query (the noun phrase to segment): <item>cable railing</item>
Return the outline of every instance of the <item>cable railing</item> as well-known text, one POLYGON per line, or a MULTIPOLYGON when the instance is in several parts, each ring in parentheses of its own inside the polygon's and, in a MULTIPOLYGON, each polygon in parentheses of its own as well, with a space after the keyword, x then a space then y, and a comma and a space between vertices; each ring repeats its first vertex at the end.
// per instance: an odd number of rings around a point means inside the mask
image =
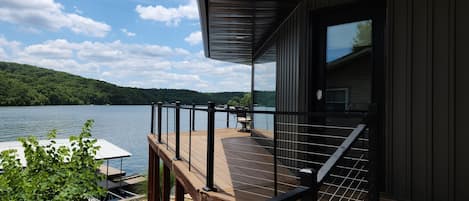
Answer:
MULTIPOLYGON (((374 195, 370 181, 369 164, 372 156, 369 152, 371 145, 375 140, 370 140, 372 112, 365 111, 343 112, 291 112, 221 108, 216 108, 214 103, 209 102, 207 106, 184 105, 177 102, 173 104, 152 104, 152 114, 151 133, 155 134, 159 143, 166 145, 166 149, 174 153, 174 160, 182 160, 187 162, 188 171, 194 172, 201 179, 205 181, 205 191, 213 191, 231 189, 235 197, 256 196, 260 199, 275 200, 369 200, 370 195, 374 195), (250 133, 237 133, 232 130, 240 125, 239 116, 242 112, 250 120, 249 125, 250 133), (261 120, 269 125, 264 129, 256 129, 256 114, 272 117, 273 121, 261 120), (218 128, 232 128, 229 132, 218 128)), ((239 131, 244 131, 241 125, 239 131)))

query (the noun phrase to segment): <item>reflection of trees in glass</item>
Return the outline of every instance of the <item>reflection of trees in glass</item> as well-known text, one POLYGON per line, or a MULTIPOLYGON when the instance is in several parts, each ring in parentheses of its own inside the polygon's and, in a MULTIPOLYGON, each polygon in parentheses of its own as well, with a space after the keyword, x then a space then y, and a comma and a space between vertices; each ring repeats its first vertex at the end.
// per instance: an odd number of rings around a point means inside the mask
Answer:
POLYGON ((270 107, 275 107, 275 91, 254 91, 254 102, 255 106, 270 107))
POLYGON ((245 93, 243 97, 234 97, 227 102, 227 105, 232 106, 242 106, 247 107, 251 105, 251 102, 252 98, 251 93, 245 93))
POLYGON ((357 24, 357 30, 355 38, 353 40, 353 52, 358 51, 364 48, 364 47, 368 47, 371 46, 372 22, 373 21, 369 20, 367 21, 361 22, 357 24))

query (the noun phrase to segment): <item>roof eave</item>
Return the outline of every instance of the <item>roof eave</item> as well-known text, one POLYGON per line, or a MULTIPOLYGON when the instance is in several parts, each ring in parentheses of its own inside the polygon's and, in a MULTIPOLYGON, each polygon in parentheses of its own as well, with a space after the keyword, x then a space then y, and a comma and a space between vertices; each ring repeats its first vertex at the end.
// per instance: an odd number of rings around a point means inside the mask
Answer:
POLYGON ((209 39, 209 33, 208 28, 209 30, 208 23, 208 0, 198 0, 199 11, 200 21, 201 30, 203 39, 204 53, 205 57, 210 57, 210 51, 209 42, 208 37, 209 39))

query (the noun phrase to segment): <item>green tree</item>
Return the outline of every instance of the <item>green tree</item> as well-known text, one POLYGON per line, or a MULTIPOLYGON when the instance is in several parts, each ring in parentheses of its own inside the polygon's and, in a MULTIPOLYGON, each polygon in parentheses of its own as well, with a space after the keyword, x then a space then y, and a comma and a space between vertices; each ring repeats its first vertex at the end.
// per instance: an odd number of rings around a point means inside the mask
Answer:
POLYGON ((203 93, 191 90, 177 89, 144 89, 128 87, 120 87, 113 84, 97 80, 93 80, 62 72, 37 67, 33 66, 14 63, 0 62, 0 105, 59 105, 82 104, 148 104, 159 101, 168 102, 172 102, 178 100, 185 104, 207 104, 208 100, 217 103, 225 103, 233 97, 238 96, 242 96, 244 92, 233 92, 203 93))
POLYGON ((367 47, 371 46, 372 32, 372 22, 373 21, 369 20, 357 24, 357 32, 355 37, 353 41, 353 51, 357 51, 365 47, 367 47))
POLYGON ((234 97, 227 102, 227 105, 234 106, 242 106, 247 107, 251 105, 252 101, 252 97, 251 93, 246 93, 241 97, 237 97, 239 96, 234 97))
POLYGON ((85 200, 91 197, 98 197, 104 195, 105 191, 98 184, 104 177, 96 172, 102 161, 95 160, 95 155, 100 147, 95 145, 98 140, 91 138, 91 128, 94 121, 88 120, 84 125, 81 133, 77 136, 71 136, 69 139, 71 146, 58 146, 55 141, 56 131, 54 130, 48 133, 49 144, 45 145, 40 144, 35 137, 21 138, 19 140, 22 144, 27 164, 25 168, 22 167, 19 160, 15 155, 16 150, 9 150, 5 151, 0 154, 0 165, 3 169, 3 174, 0 175, 0 201, 30 201, 34 200, 41 201, 51 200, 55 201, 76 200, 85 200))

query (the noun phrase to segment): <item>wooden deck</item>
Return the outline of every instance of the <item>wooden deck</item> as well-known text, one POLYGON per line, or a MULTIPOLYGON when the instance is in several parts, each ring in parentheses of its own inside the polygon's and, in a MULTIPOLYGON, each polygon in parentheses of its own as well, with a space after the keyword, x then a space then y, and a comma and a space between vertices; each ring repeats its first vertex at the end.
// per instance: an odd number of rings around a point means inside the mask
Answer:
MULTIPOLYGON (((189 171, 189 133, 181 133, 180 143, 182 160, 174 161, 175 135, 171 134, 162 136, 163 144, 158 143, 155 136, 151 134, 148 137, 150 145, 154 152, 175 175, 178 181, 183 185, 186 192, 191 194, 194 200, 264 200, 274 196, 274 174, 273 157, 271 153, 255 140, 251 138, 249 133, 245 133, 239 132, 235 129, 216 129, 215 134, 215 149, 214 176, 215 186, 218 192, 206 192, 201 189, 205 186, 207 135, 205 131, 196 132, 192 132, 191 145, 191 170, 189 171)), ((297 180, 293 173, 286 169, 278 166, 278 187, 279 193, 285 192, 295 187, 297 180)))

